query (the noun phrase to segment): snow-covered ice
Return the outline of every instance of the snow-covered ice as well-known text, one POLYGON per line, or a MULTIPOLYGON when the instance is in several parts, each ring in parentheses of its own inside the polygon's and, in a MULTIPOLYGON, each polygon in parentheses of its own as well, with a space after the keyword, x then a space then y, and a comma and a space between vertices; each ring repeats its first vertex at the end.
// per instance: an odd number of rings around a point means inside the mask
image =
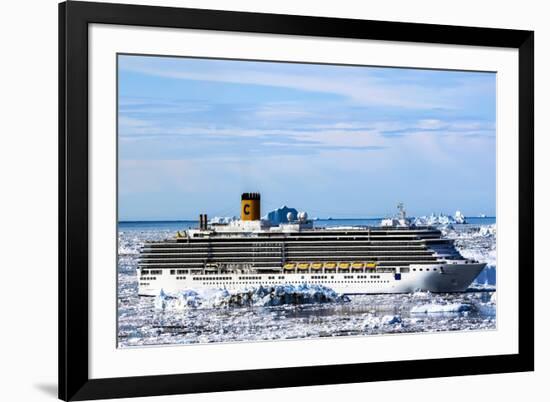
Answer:
POLYGON ((436 313, 459 313, 469 311, 473 308, 471 305, 460 303, 449 303, 441 304, 435 303, 433 304, 428 304, 415 306, 411 308, 410 312, 413 314, 417 314, 421 313, 425 314, 436 313))
POLYGON ((169 309, 210 308, 261 307, 288 305, 319 304, 330 303, 342 303, 351 301, 347 296, 340 295, 330 288, 320 285, 278 285, 270 287, 252 287, 239 292, 230 292, 225 289, 201 289, 195 290, 191 289, 183 290, 174 294, 168 294, 161 290, 155 301, 155 308, 164 310, 169 309))
POLYGON ((496 285, 496 224, 477 226, 473 225, 469 225, 450 227, 443 227, 442 231, 445 236, 454 240, 457 249, 464 257, 480 261, 488 264, 476 279, 473 288, 486 288, 494 289, 496 285))

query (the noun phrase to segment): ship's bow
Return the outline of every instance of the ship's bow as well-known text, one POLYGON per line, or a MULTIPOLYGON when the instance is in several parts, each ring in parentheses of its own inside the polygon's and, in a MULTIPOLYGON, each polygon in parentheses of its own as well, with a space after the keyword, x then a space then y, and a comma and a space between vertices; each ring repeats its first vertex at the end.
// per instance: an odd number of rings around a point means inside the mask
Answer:
POLYGON ((472 283, 485 267, 487 263, 462 263, 458 264, 447 264, 441 267, 438 273, 428 278, 426 285, 427 289, 434 292, 464 292, 472 283))

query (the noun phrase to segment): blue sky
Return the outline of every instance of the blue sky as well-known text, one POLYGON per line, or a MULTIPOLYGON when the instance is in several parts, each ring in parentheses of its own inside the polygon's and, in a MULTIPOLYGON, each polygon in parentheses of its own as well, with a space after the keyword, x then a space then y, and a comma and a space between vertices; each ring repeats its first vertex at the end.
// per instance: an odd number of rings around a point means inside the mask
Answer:
POLYGON ((262 213, 285 204, 319 217, 372 217, 393 214, 397 202, 404 202, 409 214, 452 213, 459 208, 465 215, 495 214, 496 163, 496 74, 488 73, 242 61, 120 55, 119 62, 119 220, 194 219, 201 213, 216 215, 238 215, 241 192, 257 191, 262 193, 262 213))

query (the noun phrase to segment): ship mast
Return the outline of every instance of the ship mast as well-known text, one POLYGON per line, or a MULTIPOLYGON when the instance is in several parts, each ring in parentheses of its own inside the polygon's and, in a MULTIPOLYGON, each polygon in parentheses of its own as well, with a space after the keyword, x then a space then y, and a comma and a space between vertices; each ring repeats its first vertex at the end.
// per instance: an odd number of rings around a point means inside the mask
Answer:
POLYGON ((397 208, 399 211, 399 215, 400 219, 406 219, 406 212, 404 208, 404 204, 401 202, 399 202, 397 206, 397 208))

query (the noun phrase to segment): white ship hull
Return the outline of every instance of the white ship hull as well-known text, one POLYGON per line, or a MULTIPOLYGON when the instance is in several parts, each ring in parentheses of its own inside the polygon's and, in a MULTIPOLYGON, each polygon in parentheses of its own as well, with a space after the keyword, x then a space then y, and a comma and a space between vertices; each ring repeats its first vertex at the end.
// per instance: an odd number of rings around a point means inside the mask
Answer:
POLYGON ((406 272, 380 272, 376 271, 366 272, 357 272, 281 273, 259 274, 254 273, 242 274, 176 275, 167 270, 159 270, 159 274, 151 274, 141 275, 141 269, 137 270, 139 281, 139 296, 156 296, 162 291, 169 294, 188 289, 217 288, 237 292, 256 287, 263 286, 313 284, 326 286, 341 294, 411 293, 418 290, 442 293, 447 292, 464 292, 485 266, 485 263, 473 263, 464 261, 460 262, 416 265, 412 264, 406 272))

